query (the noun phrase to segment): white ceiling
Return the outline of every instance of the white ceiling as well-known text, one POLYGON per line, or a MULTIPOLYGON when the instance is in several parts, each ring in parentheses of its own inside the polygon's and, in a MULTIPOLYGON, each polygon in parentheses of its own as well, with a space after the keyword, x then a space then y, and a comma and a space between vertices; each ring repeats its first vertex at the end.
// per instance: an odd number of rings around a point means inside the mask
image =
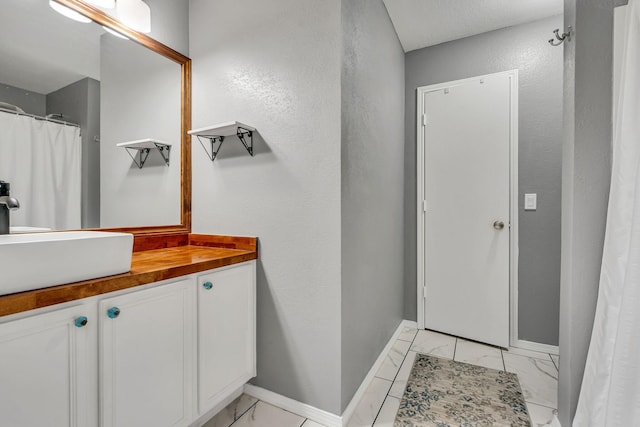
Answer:
POLYGON ((499 29, 529 22, 563 13, 563 0, 383 0, 405 52, 499 29))
POLYGON ((100 26, 94 23, 84 24, 73 21, 59 14, 49 7, 48 0, 2 0, 2 11, 0 15, 0 83, 6 84, 42 94, 47 94, 86 77, 91 77, 99 81, 100 75, 100 37, 104 32, 100 26))

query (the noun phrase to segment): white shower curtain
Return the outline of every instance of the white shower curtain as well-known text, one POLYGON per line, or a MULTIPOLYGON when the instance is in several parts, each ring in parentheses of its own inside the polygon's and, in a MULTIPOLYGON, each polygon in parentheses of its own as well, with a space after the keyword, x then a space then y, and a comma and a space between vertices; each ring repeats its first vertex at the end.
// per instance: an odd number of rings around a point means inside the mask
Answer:
POLYGON ((12 196, 19 200, 22 208, 11 212, 11 226, 44 227, 54 229, 77 229, 81 227, 81 140, 79 128, 4 112, 0 112, 0 180, 10 182, 12 196))
POLYGON ((640 5, 638 0, 630 0, 628 9, 616 123, 614 133, 612 178, 599 292, 593 331, 576 415, 572 425, 576 427, 614 427, 640 426, 640 5))

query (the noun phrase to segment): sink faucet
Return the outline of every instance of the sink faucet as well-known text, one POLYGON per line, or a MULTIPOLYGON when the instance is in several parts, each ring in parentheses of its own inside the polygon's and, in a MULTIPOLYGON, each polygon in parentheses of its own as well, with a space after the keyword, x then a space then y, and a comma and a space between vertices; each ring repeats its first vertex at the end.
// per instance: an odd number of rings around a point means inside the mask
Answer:
POLYGON ((20 206, 19 201, 16 199, 10 196, 10 183, 5 182, 0 180, 0 234, 10 234, 10 210, 17 210, 20 206))

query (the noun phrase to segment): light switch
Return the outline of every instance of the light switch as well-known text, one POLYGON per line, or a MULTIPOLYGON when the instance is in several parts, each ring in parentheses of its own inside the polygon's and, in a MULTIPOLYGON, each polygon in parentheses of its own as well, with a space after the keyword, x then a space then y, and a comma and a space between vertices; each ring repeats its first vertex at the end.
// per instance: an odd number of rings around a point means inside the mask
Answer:
POLYGON ((526 193, 524 196, 524 209, 527 210, 536 210, 537 208, 537 193, 526 193))

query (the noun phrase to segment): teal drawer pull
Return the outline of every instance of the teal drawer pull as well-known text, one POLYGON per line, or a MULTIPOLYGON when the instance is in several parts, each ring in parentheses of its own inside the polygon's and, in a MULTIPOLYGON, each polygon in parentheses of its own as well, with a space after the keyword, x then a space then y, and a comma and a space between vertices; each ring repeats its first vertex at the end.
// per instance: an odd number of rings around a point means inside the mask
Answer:
POLYGON ((85 327, 88 322, 88 318, 85 316, 81 316, 77 318, 76 318, 74 322, 75 326, 80 328, 81 327, 85 327))
POLYGON ((117 318, 120 314, 120 309, 117 307, 111 307, 107 312, 108 317, 112 319, 113 319, 117 318))

